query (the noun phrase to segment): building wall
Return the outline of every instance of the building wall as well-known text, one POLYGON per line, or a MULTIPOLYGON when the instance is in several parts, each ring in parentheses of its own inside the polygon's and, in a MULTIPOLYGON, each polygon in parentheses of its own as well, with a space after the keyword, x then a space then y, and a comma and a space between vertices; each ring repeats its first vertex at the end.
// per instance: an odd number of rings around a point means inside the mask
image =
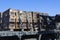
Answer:
MULTIPOLYGON (((18 15, 18 10, 10 9, 9 15, 10 15, 9 21, 11 24, 11 21, 14 25, 13 29, 18 29, 19 26, 18 25, 19 20, 18 15)), ((9 26, 10 28, 10 23, 9 26)))
MULTIPOLYGON (((18 10, 13 9, 9 9, 5 11, 4 10, 2 17, 2 21, 3 27, 1 28, 6 29, 22 29, 24 31, 25 30, 29 31, 27 30, 32 31, 37 31, 41 29, 42 27, 43 29, 42 25, 44 26, 46 26, 42 24, 44 24, 45 18, 48 14, 46 14, 38 12, 29 12, 18 10), (42 15, 42 16, 41 17, 41 15, 42 15), (44 16, 44 17, 43 18, 43 16, 44 16)), ((46 19, 47 19, 47 18, 46 17, 46 19)))
POLYGON ((60 15, 58 13, 55 17, 55 23, 56 29, 60 30, 60 15))
POLYGON ((4 12, 3 13, 3 18, 2 16, 3 24, 3 29, 12 29, 10 28, 14 29, 18 29, 18 21, 19 23, 18 18, 18 11, 13 9, 9 9, 4 12), (15 25, 13 26, 15 27, 11 27, 11 24, 15 25))
POLYGON ((40 19, 41 21, 40 16, 40 12, 33 12, 33 23, 34 27, 33 25, 35 31, 39 31, 40 29, 40 19))
POLYGON ((10 17, 9 13, 9 9, 5 11, 4 11, 2 15, 2 22, 3 26, 2 24, 2 29, 8 29, 9 23, 9 15, 10 17))
POLYGON ((1 11, 0 14, 0 30, 2 26, 1 23, 2 23, 1 20, 2 22, 1 15, 1 11))

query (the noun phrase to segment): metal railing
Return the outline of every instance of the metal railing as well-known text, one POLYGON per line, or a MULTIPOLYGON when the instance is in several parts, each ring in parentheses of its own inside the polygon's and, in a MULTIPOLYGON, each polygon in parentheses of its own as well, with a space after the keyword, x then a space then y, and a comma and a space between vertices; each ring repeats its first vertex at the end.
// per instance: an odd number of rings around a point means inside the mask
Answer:
POLYGON ((38 33, 36 32, 32 32, 28 31, 30 32, 24 31, 26 32, 18 31, 0 31, 0 36, 11 36, 18 35, 16 36, 28 35, 33 35, 38 33))

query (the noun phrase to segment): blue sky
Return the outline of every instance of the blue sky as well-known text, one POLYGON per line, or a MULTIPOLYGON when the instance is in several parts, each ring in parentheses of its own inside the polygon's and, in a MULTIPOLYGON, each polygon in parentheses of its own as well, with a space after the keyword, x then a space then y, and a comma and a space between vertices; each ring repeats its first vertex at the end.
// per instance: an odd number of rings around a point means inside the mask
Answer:
POLYGON ((52 16, 60 13, 60 0, 0 0, 0 12, 2 12, 9 8, 17 9, 27 11, 32 11, 45 12, 50 13, 48 14, 52 16))

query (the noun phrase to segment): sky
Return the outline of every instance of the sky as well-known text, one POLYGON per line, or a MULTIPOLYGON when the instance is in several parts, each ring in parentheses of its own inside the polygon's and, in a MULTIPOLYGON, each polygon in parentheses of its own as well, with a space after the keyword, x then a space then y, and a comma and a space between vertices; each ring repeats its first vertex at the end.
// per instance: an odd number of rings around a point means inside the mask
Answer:
POLYGON ((2 12, 8 9, 9 8, 17 9, 21 10, 28 11, 40 12, 47 13, 52 16, 55 16, 56 14, 60 14, 60 0, 0 0, 0 12, 2 12))

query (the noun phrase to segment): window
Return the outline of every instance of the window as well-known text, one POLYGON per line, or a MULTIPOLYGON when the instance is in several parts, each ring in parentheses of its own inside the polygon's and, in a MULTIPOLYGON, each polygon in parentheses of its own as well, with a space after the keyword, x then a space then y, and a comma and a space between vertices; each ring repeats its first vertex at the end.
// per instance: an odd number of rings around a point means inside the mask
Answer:
POLYGON ((7 16, 8 16, 8 14, 4 15, 7 16))
POLYGON ((9 25, 12 27, 14 27, 14 25, 9 25))
POLYGON ((10 19, 11 22, 15 22, 15 19, 10 19))
POLYGON ((11 15, 14 15, 14 12, 11 12, 11 15))
POLYGON ((57 29, 60 29, 60 23, 56 23, 57 29))
POLYGON ((16 16, 16 12, 11 12, 11 16, 12 15, 16 16))
POLYGON ((16 17, 16 13, 15 11, 15 15, 16 17))
POLYGON ((14 24, 11 24, 10 23, 9 28, 14 29, 15 27, 15 25, 14 24))
POLYGON ((15 19, 10 19, 13 20, 15 19))
POLYGON ((26 27, 26 24, 21 25, 24 27, 26 27))

